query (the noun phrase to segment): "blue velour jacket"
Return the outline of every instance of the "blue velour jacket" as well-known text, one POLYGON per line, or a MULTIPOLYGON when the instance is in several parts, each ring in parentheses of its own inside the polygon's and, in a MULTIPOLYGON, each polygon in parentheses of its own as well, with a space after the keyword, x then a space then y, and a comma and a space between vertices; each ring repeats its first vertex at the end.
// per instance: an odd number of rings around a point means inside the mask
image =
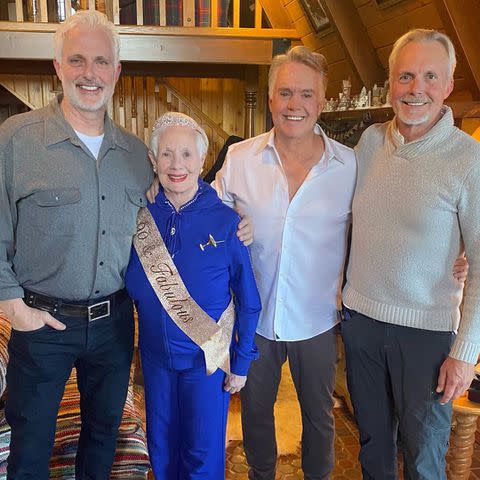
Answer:
MULTIPOLYGON (((194 198, 176 211, 161 189, 153 204, 147 205, 188 291, 202 309, 217 321, 230 302, 232 291, 234 295, 236 316, 231 352, 231 372, 239 375, 246 375, 251 361, 259 356, 253 342, 261 306, 248 251, 238 239, 236 233, 239 220, 237 213, 222 203, 213 188, 199 179, 199 188, 194 198), (207 245, 211 235, 217 245, 207 245)), ((151 360, 157 361, 167 368, 178 370, 205 367, 204 353, 172 320, 162 306, 148 280, 134 247, 126 273, 126 286, 136 305, 139 316, 139 345, 143 355, 148 355, 151 360)))

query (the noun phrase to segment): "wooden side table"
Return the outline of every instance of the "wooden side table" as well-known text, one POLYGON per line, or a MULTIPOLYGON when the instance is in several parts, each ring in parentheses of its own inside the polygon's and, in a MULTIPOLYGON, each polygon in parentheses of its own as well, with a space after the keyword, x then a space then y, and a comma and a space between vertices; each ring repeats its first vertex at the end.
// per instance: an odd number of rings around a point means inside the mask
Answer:
POLYGON ((449 480, 468 480, 471 466, 475 440, 475 434, 477 427, 477 420, 480 415, 480 403, 476 403, 469 401, 465 393, 465 395, 454 401, 453 406, 454 416, 456 424, 451 434, 450 441, 449 460, 447 474, 449 480))

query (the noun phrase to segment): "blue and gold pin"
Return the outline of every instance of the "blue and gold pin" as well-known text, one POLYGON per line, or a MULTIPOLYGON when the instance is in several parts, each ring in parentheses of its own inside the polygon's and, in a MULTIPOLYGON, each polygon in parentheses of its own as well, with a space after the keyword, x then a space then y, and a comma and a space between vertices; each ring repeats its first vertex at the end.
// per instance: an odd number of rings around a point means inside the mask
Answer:
POLYGON ((213 236, 210 233, 209 235, 209 239, 207 243, 205 244, 200 244, 199 246, 202 251, 204 251, 207 246, 212 246, 216 248, 218 244, 223 243, 225 242, 222 240, 215 240, 213 236))

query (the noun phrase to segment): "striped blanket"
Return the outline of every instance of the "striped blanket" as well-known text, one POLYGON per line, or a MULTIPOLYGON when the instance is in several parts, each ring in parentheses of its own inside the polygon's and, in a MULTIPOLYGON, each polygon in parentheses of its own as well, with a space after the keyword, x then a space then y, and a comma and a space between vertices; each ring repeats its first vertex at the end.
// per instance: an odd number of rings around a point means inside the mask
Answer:
MULTIPOLYGON (((146 440, 140 413, 142 408, 143 400, 142 395, 138 393, 134 394, 132 385, 130 385, 120 427, 114 464, 112 469, 111 480, 144 480, 150 467, 146 445, 146 440)), ((50 480, 74 480, 75 458, 76 449, 81 425, 80 418, 79 404, 80 396, 76 386, 76 373, 74 369, 67 384, 58 414, 55 443, 50 465, 50 480)), ((5 389, 5 381, 6 365, 8 357, 7 348, 8 339, 10 335, 10 325, 0 313, 0 395, 5 389)), ((10 429, 5 419, 3 407, 0 411, 0 480, 4 480, 6 476, 6 461, 9 453, 10 429)))

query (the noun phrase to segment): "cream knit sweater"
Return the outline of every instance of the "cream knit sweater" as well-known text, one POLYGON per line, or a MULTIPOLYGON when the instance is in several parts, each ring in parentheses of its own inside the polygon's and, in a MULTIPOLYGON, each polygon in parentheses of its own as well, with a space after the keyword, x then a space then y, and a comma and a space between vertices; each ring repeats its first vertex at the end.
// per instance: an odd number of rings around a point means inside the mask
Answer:
POLYGON ((396 129, 394 121, 372 126, 365 131, 356 149, 358 165, 358 178, 353 204, 353 233, 347 284, 343 294, 344 303, 350 308, 380 321, 434 331, 459 331, 449 356, 475 364, 480 350, 480 144, 453 125, 453 115, 449 108, 445 106, 443 116, 429 132, 417 140, 403 144, 403 139, 396 129), (462 298, 462 286, 452 277, 452 268, 455 260, 464 247, 470 266, 462 317, 459 308, 462 298))

